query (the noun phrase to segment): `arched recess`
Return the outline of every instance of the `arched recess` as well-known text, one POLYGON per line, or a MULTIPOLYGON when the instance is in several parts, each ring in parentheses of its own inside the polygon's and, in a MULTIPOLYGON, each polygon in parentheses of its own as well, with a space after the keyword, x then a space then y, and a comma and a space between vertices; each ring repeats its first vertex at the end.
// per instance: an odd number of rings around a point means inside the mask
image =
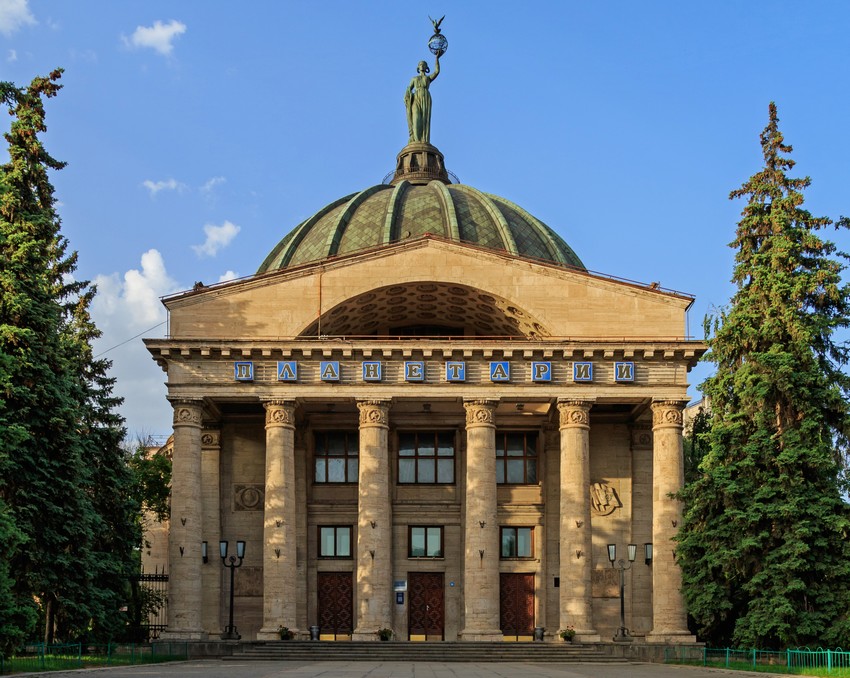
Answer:
POLYGON ((348 299, 325 312, 300 333, 300 337, 333 336, 380 336, 410 333, 401 331, 407 328, 434 328, 426 335, 459 334, 470 336, 541 338, 551 336, 549 331, 537 319, 511 301, 469 286, 439 282, 420 281, 377 288, 348 299))

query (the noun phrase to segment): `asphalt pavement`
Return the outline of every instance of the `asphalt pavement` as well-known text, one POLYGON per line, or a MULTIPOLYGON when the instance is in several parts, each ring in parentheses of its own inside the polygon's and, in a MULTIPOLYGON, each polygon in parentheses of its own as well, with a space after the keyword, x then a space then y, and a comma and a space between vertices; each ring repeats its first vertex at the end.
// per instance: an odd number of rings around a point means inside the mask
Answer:
POLYGON ((737 676, 743 678, 777 676, 781 674, 754 673, 697 667, 641 663, 574 663, 556 664, 508 663, 371 662, 194 660, 184 662, 118 667, 17 675, 64 676, 89 676, 93 678, 354 678, 710 678, 737 676))

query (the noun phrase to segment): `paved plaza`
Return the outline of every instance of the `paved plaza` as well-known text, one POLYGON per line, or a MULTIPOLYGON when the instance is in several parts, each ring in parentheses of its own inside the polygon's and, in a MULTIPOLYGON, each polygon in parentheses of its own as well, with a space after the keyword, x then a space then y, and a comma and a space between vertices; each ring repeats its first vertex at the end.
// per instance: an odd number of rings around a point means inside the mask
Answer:
MULTIPOLYGON (((104 678, 152 678, 156 677, 205 678, 697 678, 725 676, 738 676, 742 678, 755 675, 747 672, 708 668, 639 663, 547 664, 515 663, 460 663, 412 662, 234 661, 202 660, 151 665, 62 672, 51 672, 49 676, 65 676, 89 674, 104 678)), ((758 673, 764 678, 780 674, 758 673)))

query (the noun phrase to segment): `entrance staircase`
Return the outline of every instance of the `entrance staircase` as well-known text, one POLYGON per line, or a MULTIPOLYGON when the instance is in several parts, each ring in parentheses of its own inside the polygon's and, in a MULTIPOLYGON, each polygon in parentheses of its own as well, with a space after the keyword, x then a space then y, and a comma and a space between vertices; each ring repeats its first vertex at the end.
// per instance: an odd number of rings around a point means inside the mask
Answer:
POLYGON ((599 645, 568 644, 561 642, 478 642, 340 641, 336 642, 291 640, 243 643, 233 655, 222 659, 240 660, 349 661, 408 662, 501 662, 546 663, 607 662, 626 663, 625 659, 612 657, 602 651, 599 645))

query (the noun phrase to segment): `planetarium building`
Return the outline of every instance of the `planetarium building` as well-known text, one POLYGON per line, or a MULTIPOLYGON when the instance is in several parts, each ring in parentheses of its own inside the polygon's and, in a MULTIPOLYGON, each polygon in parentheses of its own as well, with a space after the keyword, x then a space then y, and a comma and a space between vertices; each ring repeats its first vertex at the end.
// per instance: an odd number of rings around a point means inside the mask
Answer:
POLYGON ((408 97, 409 144, 399 153, 394 174, 384 182, 333 201, 296 226, 277 243, 252 277, 168 296, 169 335, 144 342, 165 373, 174 414, 172 502, 168 552, 169 576, 168 637, 190 639, 218 637, 227 624, 233 580, 234 616, 243 639, 275 639, 281 626, 304 638, 311 628, 324 640, 374 640, 384 628, 403 640, 522 640, 572 627, 583 642, 608 641, 621 632, 620 577, 625 579, 625 627, 637 642, 690 642, 673 539, 682 509, 673 494, 683 483, 682 415, 687 399, 687 374, 706 347, 686 338, 687 295, 591 273, 559 235, 518 204, 452 180, 430 138, 430 76, 421 66, 408 97), (232 555, 237 541, 244 541, 244 558, 232 581, 219 556, 219 543, 227 540, 232 555))

